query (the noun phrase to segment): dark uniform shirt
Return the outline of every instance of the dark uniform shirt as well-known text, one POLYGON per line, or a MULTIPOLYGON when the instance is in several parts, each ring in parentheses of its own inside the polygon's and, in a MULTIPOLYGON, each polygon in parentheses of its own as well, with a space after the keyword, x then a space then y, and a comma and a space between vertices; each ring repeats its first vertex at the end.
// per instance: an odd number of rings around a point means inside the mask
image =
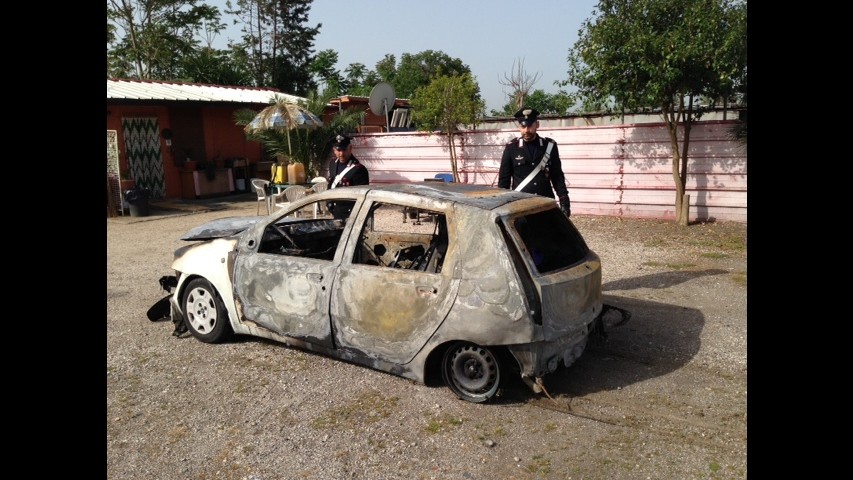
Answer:
POLYGON ((342 186, 365 185, 369 184, 369 173, 366 167, 359 162, 354 156, 351 156, 347 163, 339 163, 336 158, 331 160, 329 167, 329 175, 328 182, 329 188, 333 188, 335 177, 351 164, 355 166, 346 173, 340 180, 336 186, 342 186))
MULTIPOLYGON (((328 184, 330 188, 360 185, 369 185, 369 173, 366 167, 359 162, 354 156, 350 156, 350 159, 345 163, 338 162, 336 158, 332 159, 329 165, 329 170, 328 184), (338 175, 346 169, 350 165, 355 165, 346 174, 342 176, 336 185, 334 185, 335 179, 338 175)), ((334 218, 347 218, 350 214, 355 202, 346 201, 328 202, 328 208, 332 211, 334 218)))
POLYGON ((498 188, 514 189, 527 178, 544 156, 548 142, 553 142, 548 163, 521 191, 551 198, 555 198, 554 191, 558 198, 568 196, 568 191, 566 186, 557 144, 551 139, 537 135, 533 141, 525 142, 520 136, 506 144, 501 161, 498 178, 498 188))

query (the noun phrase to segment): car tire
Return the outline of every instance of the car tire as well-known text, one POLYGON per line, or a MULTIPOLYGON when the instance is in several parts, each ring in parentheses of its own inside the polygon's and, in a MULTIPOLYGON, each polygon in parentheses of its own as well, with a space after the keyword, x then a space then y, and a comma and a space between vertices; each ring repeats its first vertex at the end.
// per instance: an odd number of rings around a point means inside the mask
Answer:
POLYGON ((191 334, 199 340, 206 343, 219 343, 231 338, 233 331, 229 322, 227 311, 219 295, 210 282, 203 278, 196 278, 189 283, 184 292, 182 305, 186 324, 191 334))
POLYGON ((488 349, 469 342, 458 342, 451 345, 445 353, 442 362, 442 377, 445 383, 458 398, 475 403, 486 402, 496 394, 501 382, 501 366, 497 356, 488 349))

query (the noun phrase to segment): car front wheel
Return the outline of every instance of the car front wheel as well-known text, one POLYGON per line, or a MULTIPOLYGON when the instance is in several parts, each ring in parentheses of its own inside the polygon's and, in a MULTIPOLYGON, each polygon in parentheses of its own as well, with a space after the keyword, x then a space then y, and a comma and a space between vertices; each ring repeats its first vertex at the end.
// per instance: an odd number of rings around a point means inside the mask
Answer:
POLYGON ((468 342, 459 342, 450 346, 444 356, 442 364, 442 376, 445 383, 460 399, 476 403, 486 402, 497 393, 501 380, 501 369, 498 359, 490 350, 468 342))
POLYGON ((232 336, 233 332, 229 323, 227 312, 221 299, 210 282, 202 278, 198 278, 191 281, 186 288, 183 299, 185 321, 192 335, 202 342, 209 343, 217 343, 227 340, 232 336))

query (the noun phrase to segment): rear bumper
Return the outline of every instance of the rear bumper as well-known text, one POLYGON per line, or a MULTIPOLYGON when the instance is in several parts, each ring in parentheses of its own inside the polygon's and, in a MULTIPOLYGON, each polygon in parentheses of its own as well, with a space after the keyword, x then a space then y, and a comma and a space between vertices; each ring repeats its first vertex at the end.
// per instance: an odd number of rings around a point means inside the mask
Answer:
POLYGON ((521 376, 524 378, 541 377, 557 370, 561 365, 567 367, 571 365, 581 356, 585 349, 589 335, 601 321, 600 315, 580 329, 553 340, 517 345, 511 345, 507 347, 519 364, 521 376))
POLYGON ((560 366, 569 367, 583 354, 589 338, 592 333, 599 335, 603 338, 607 337, 606 328, 613 328, 626 324, 631 317, 631 313, 624 309, 603 303, 599 314, 581 329, 553 340, 519 345, 513 345, 506 347, 518 362, 522 379, 535 393, 541 393, 543 389, 542 377, 557 370, 560 366), (618 321, 614 322, 613 315, 608 316, 608 312, 615 312, 618 316, 618 321))

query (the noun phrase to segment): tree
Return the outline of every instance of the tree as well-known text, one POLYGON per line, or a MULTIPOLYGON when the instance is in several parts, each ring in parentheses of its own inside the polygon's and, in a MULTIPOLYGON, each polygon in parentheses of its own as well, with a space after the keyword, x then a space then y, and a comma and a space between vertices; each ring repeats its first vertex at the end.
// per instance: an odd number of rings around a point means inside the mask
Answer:
POLYGON ((204 47, 189 54, 182 59, 180 73, 178 79, 187 82, 239 86, 251 86, 253 81, 244 51, 240 49, 226 50, 220 50, 204 47))
POLYGON ((218 8, 203 4, 198 6, 199 0, 107 0, 108 50, 107 55, 108 75, 112 76, 145 79, 171 79, 179 77, 182 72, 181 65, 185 58, 193 54, 199 46, 202 35, 219 33, 225 27, 220 22, 220 13, 218 8))
POLYGON ((295 95, 305 95, 317 87, 311 68, 314 40, 323 24, 318 24, 313 28, 303 25, 307 22, 312 0, 237 0, 235 5, 228 0, 226 13, 235 15, 243 25, 242 29, 243 35, 240 47, 250 52, 248 56, 256 86, 271 86, 295 95))
MULTIPOLYGON (((552 114, 563 115, 567 113, 573 101, 571 96, 563 92, 559 92, 555 94, 549 94, 539 88, 528 94, 524 102, 523 106, 534 108, 543 114, 552 114)), ((515 101, 511 100, 500 110, 492 110, 490 115, 497 116, 511 116, 520 108, 515 101)))
POLYGON ((351 95, 364 96, 368 96, 373 86, 379 82, 378 75, 374 72, 367 69, 365 65, 360 63, 352 63, 345 69, 346 77, 346 92, 351 95))
POLYGON ((397 75, 396 58, 393 54, 386 54, 383 59, 377 62, 375 66, 377 75, 379 76, 379 80, 387 82, 393 85, 397 75))
POLYGON ((746 62, 746 29, 747 17, 745 0, 600 0, 597 7, 599 16, 584 21, 573 49, 569 53, 569 78, 563 85, 574 84, 586 110, 637 111, 650 107, 659 109, 669 131, 672 154, 672 173, 676 188, 675 204, 676 222, 680 225, 688 225, 688 202, 684 202, 687 176, 688 151, 692 123, 700 118, 706 107, 714 107, 717 100, 732 97, 741 82, 745 82, 746 62), (699 106, 698 98, 708 99, 708 106, 699 106))
POLYGON ((272 2, 265 0, 237 0, 235 5, 230 0, 226 1, 226 13, 234 15, 237 19, 234 23, 241 23, 243 36, 239 46, 246 51, 255 86, 266 86, 267 74, 265 67, 266 48, 272 44, 270 29, 269 25, 273 23, 273 7, 272 2))
MULTIPOLYGON (((248 140, 259 142, 269 155, 286 157, 293 161, 300 162, 305 165, 306 173, 311 176, 317 176, 325 166, 324 160, 330 157, 332 140, 337 135, 352 131, 358 125, 361 113, 356 110, 346 110, 337 114, 321 127, 313 130, 299 129, 290 130, 290 139, 287 132, 273 129, 262 130, 245 134, 248 140)), ((324 108, 334 96, 328 94, 320 95, 312 91, 306 97, 306 101, 301 105, 322 119, 324 108)), ((258 112, 251 109, 241 109, 234 113, 235 124, 245 127, 251 122, 258 112)))
POLYGON ((324 87, 324 91, 334 96, 338 95, 345 90, 345 81, 335 67, 338 61, 338 53, 332 49, 320 51, 313 59, 309 67, 312 74, 321 81, 324 87))
POLYGON ((312 59, 314 39, 319 32, 322 23, 312 28, 306 26, 312 0, 289 0, 277 2, 280 28, 276 38, 280 54, 271 60, 273 76, 271 84, 282 91, 298 95, 306 95, 318 87, 311 77, 310 66, 312 59))
POLYGON ((523 107, 529 107, 537 109, 540 113, 563 115, 567 113, 574 99, 562 90, 555 94, 549 94, 541 89, 532 90, 533 86, 540 77, 540 73, 531 76, 525 71, 523 59, 518 59, 517 64, 514 60, 511 74, 505 74, 503 80, 499 81, 504 87, 509 87, 510 91, 504 92, 507 96, 508 102, 499 110, 491 110, 491 116, 512 115, 523 107))
POLYGON ((504 75, 504 80, 498 82, 502 85, 510 88, 510 92, 507 95, 509 99, 509 104, 511 104, 510 111, 514 112, 530 104, 526 101, 533 86, 541 76, 541 71, 532 76, 529 75, 524 68, 524 59, 520 58, 517 63, 513 61, 512 75, 504 75))
MULTIPOLYGON (((305 131, 304 140, 304 147, 300 144, 299 157, 306 165, 306 171, 311 172, 314 177, 321 174, 326 165, 331 153, 332 141, 336 135, 353 131, 359 125, 361 112, 354 110, 345 110, 334 115, 319 129, 305 131)), ((335 95, 329 93, 321 94, 314 92, 308 92, 306 107, 315 114, 322 118, 324 108, 335 95)))
POLYGON ((427 50, 414 55, 406 53, 402 57, 401 64, 397 67, 395 55, 387 54, 375 64, 375 70, 371 70, 361 63, 352 63, 344 69, 345 76, 334 69, 338 56, 337 52, 330 49, 317 54, 310 66, 310 71, 315 79, 324 84, 330 92, 336 92, 340 95, 369 96, 374 86, 381 82, 387 82, 393 85, 397 98, 411 98, 417 88, 426 86, 434 79, 442 75, 448 76, 470 74, 470 68, 457 58, 452 58, 440 51, 427 50))
POLYGON ((427 86, 418 88, 412 100, 414 111, 413 118, 417 125, 419 130, 426 131, 440 130, 447 136, 451 166, 454 182, 459 182, 457 155, 453 137, 460 124, 477 124, 482 116, 485 109, 485 102, 481 99, 478 85, 473 80, 470 74, 448 76, 440 76, 431 81, 427 86))
MULTIPOLYGON (((412 98, 417 89, 428 85, 436 78, 440 76, 460 76, 466 74, 471 74, 470 68, 457 58, 452 58, 440 51, 426 50, 414 55, 404 53, 401 58, 400 64, 391 80, 398 98, 412 98)), ((383 67, 387 67, 387 63, 383 61, 383 67)), ((385 60, 389 59, 386 54, 385 60)))

